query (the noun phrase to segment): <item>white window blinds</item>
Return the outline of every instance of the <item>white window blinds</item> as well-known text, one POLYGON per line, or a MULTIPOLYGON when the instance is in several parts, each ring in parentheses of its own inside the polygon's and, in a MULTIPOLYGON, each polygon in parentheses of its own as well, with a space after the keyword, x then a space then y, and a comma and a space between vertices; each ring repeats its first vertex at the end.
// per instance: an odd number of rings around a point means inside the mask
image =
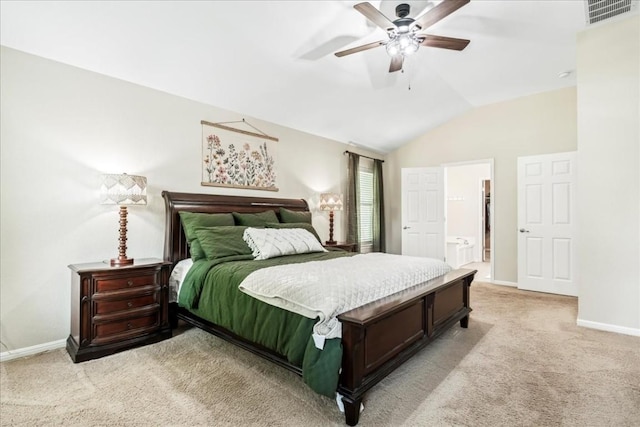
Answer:
POLYGON ((366 162, 361 161, 359 171, 360 199, 360 216, 359 220, 360 234, 360 243, 363 249, 372 245, 373 237, 373 173, 371 165, 366 162))

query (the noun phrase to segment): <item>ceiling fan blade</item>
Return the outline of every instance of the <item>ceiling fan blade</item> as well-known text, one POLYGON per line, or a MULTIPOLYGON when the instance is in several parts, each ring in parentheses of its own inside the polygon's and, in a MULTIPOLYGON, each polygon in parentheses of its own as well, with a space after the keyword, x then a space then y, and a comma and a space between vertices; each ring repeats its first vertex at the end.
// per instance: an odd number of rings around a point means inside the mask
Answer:
POLYGON ((398 71, 402 69, 404 56, 402 55, 396 55, 391 58, 391 61, 389 71, 390 73, 398 71))
POLYGON ((444 1, 421 16, 416 19, 414 25, 418 26, 422 29, 426 29, 470 2, 470 0, 442 0, 444 1))
POLYGON ((355 53, 363 51, 374 48, 380 46, 384 44, 384 41, 376 41, 378 42, 374 42, 360 46, 352 48, 337 52, 334 54, 338 57, 341 57, 355 53))
POLYGON ((433 47, 454 50, 460 51, 466 48, 470 41, 470 40, 455 38, 441 36, 429 35, 418 34, 419 39, 425 37, 421 44, 423 46, 433 47))
POLYGON ((371 21, 386 31, 395 28, 395 26, 391 20, 390 20, 377 9, 368 2, 358 3, 353 7, 361 13, 371 21))

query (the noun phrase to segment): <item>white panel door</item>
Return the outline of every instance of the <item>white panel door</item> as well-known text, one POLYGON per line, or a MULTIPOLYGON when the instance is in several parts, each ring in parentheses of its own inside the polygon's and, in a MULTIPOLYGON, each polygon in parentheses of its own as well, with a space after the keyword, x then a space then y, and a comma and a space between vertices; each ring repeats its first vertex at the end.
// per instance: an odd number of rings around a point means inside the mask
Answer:
POLYGON ((444 260, 445 233, 444 214, 444 173, 442 167, 432 167, 428 168, 402 168, 402 254, 407 255, 434 258, 444 260))
POLYGON ((576 214, 575 210, 576 196, 575 190, 576 152, 545 155, 522 157, 518 159, 518 288, 549 293, 577 296, 576 263, 576 214))

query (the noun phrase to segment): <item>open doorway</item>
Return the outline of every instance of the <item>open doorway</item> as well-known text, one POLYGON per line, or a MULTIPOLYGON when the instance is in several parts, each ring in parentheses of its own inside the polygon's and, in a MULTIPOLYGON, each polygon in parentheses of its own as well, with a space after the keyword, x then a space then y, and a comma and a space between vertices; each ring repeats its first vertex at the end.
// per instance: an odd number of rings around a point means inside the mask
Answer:
POLYGON ((479 270, 475 280, 484 281, 491 281, 493 277, 494 256, 493 251, 493 214, 493 159, 468 162, 443 165, 445 178, 445 226, 446 258, 448 263, 454 268, 467 268, 479 270))
POLYGON ((489 262, 491 258, 490 218, 491 214, 491 179, 484 179, 481 184, 481 202, 483 211, 482 215, 483 219, 482 224, 482 230, 483 234, 482 243, 482 262, 489 262))

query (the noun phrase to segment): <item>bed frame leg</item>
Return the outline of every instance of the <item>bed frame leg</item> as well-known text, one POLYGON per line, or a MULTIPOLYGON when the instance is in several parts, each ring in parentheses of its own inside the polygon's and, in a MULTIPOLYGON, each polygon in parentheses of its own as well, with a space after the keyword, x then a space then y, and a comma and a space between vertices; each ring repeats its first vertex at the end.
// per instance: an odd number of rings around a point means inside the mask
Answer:
POLYGON ((463 328, 468 328, 469 320, 469 315, 466 316, 460 319, 460 326, 463 328))
POLYGON ((176 329, 178 325, 178 307, 177 303, 170 303, 169 306, 168 317, 169 315, 169 322, 171 329, 176 329))
POLYGON ((358 424, 359 420, 362 398, 353 400, 344 396, 343 395, 342 400, 344 405, 345 417, 346 424, 350 426, 355 426, 358 424))

